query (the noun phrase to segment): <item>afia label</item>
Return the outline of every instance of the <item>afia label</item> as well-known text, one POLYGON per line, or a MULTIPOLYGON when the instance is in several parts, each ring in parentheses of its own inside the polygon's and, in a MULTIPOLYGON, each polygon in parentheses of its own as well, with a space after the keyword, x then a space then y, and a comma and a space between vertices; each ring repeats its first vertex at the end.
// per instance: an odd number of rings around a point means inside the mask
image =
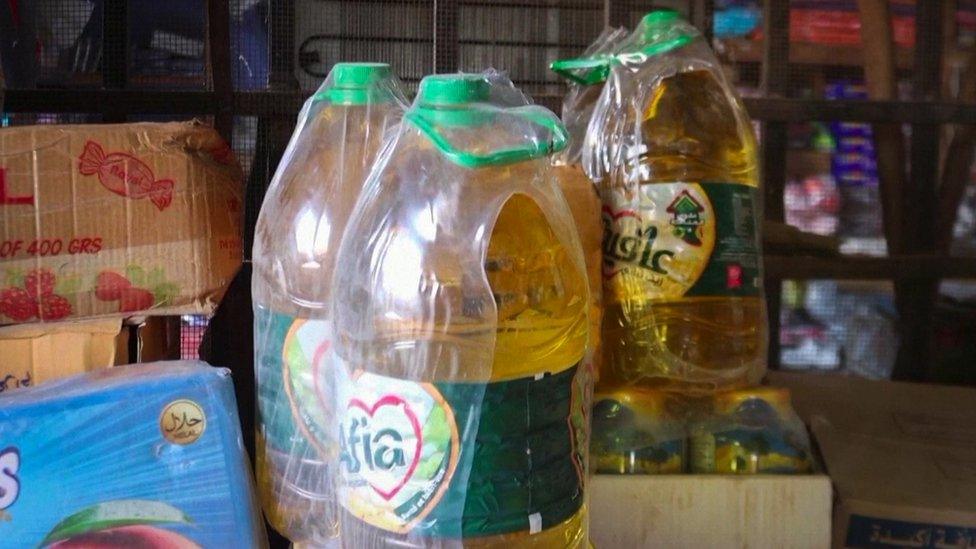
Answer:
MULTIPOLYGON (((330 456, 328 436, 332 396, 329 392, 331 345, 331 324, 328 320, 306 319, 295 319, 288 330, 282 345, 282 382, 296 426, 307 441, 313 445, 322 456, 330 456)), ((274 440, 285 439, 285 433, 272 432, 270 436, 274 440)), ((272 424, 271 429, 275 430, 280 427, 272 424)))
POLYGON ((338 383, 340 464, 339 501, 349 512, 363 521, 381 529, 401 533, 408 532, 435 507, 450 483, 457 465, 460 448, 458 431, 453 411, 434 385, 394 379, 370 373, 357 372, 338 383))

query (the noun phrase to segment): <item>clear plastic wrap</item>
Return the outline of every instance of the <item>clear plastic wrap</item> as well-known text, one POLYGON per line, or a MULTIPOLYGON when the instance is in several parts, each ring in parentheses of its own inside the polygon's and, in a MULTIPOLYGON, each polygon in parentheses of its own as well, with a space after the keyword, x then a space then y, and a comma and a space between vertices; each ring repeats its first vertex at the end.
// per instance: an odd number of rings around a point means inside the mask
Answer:
POLYGON ((261 498, 271 525, 294 542, 308 547, 325 544, 337 536, 337 509, 329 470, 337 456, 337 442, 334 437, 330 375, 325 367, 330 343, 329 301, 333 293, 330 285, 339 244, 348 218, 386 135, 398 124, 407 105, 400 83, 387 65, 371 63, 338 63, 317 92, 304 105, 293 135, 270 186, 256 226, 253 287, 258 420, 257 470, 261 498))
MULTIPOLYGON (((558 61, 551 65, 552 70, 570 79, 569 90, 563 102, 562 119, 569 136, 567 147, 562 151, 553 155, 553 173, 570 207, 580 238, 590 286, 590 346, 593 352, 594 371, 600 371, 602 352, 600 338, 601 333, 603 292, 602 287, 602 248, 603 226, 601 219, 601 203, 595 187, 580 165, 582 145, 592 112, 600 96, 605 73, 599 71, 579 77, 572 70, 565 70, 558 61)), ((624 28, 611 29, 607 27, 586 51, 585 55, 593 58, 607 56, 628 33, 624 28)))
POLYGON ((591 117, 601 95, 609 65, 607 61, 614 51, 629 34, 624 27, 604 29, 594 42, 584 51, 582 67, 574 60, 553 62, 550 68, 555 72, 567 78, 569 82, 569 91, 563 101, 562 120, 569 135, 569 142, 564 150, 554 155, 554 165, 580 165, 582 158, 582 148, 591 117), (592 67, 590 60, 599 61, 592 67))
POLYGON ((631 390, 597 395, 594 400, 592 457, 596 473, 623 474, 676 474, 685 473, 708 474, 809 474, 813 467, 809 439, 805 427, 790 405, 789 391, 765 386, 721 392, 699 397, 652 390, 631 390))
POLYGON ((225 548, 234 547, 262 548, 268 544, 254 492, 229 371, 190 361, 121 366, 0 394, 0 513, 4 518, 1 546, 55 549, 109 547, 225 548))
POLYGON ((759 229, 761 213, 756 145, 750 121, 714 55, 699 33, 675 12, 666 10, 649 13, 612 54, 579 60, 569 65, 584 75, 606 73, 607 79, 583 143, 582 161, 588 175, 598 184, 603 202, 604 240, 604 289, 603 358, 599 381, 604 390, 640 386, 701 393, 759 381, 765 370, 767 331, 762 285, 759 229))
POLYGON ((341 245, 334 280, 336 404, 341 452, 336 476, 342 544, 347 547, 512 547, 583 547, 587 542, 585 492, 588 409, 592 381, 587 346, 588 291, 581 249, 569 210, 552 176, 549 155, 565 146, 565 129, 550 111, 532 104, 502 75, 491 71, 482 73, 427 76, 395 139, 385 148, 354 211, 341 245))

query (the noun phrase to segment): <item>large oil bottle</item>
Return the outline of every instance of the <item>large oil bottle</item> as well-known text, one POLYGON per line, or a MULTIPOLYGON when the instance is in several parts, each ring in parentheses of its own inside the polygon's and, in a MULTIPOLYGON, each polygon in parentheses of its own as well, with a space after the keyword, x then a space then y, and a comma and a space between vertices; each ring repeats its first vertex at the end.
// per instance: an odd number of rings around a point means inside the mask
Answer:
POLYGON ((291 141, 263 202, 255 233, 253 290, 257 408, 257 449, 256 464, 259 493, 269 523, 299 547, 320 547, 334 542, 338 532, 337 508, 331 472, 336 464, 338 445, 332 430, 331 387, 331 325, 329 304, 333 294, 330 284, 339 245, 346 223, 387 131, 398 123, 407 105, 399 81, 385 63, 337 63, 315 95, 306 103, 291 141))
POLYGON ((528 103, 507 79, 491 74, 433 75, 422 80, 418 97, 363 193, 342 242, 335 280, 336 403, 341 457, 337 479, 342 544, 347 547, 582 547, 586 542, 586 456, 591 378, 587 361, 588 287, 582 254, 569 211, 550 172, 548 155, 565 141, 565 131, 552 113, 528 103))
POLYGON ((694 392, 757 382, 765 371, 767 324, 762 287, 759 223, 761 216, 756 145, 751 122, 713 53, 696 30, 675 12, 666 10, 649 13, 611 58, 608 79, 590 125, 584 150, 584 165, 602 189, 604 230, 604 356, 599 389, 607 391, 631 385, 694 392))

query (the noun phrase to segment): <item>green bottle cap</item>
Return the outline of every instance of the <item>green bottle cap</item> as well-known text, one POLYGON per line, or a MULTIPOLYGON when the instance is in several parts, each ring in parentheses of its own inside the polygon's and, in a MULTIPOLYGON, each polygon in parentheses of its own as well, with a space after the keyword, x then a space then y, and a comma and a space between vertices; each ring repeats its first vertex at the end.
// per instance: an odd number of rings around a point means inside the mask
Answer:
POLYGON ((417 107, 425 111, 430 119, 440 125, 455 126, 468 126, 487 122, 491 117, 490 111, 470 107, 472 103, 489 101, 489 84, 481 74, 471 73, 452 74, 427 76, 420 83, 417 99, 417 107))
POLYGON ((421 82, 415 104, 405 115, 405 119, 419 129, 444 154, 454 163, 469 168, 475 168, 523 161, 548 155, 565 148, 567 137, 565 128, 553 114, 537 106, 507 107, 475 104, 490 102, 490 84, 483 74, 473 73, 426 76, 421 82), (517 147, 485 152, 474 152, 457 149, 442 129, 446 128, 472 127, 491 123, 499 112, 505 112, 508 116, 517 117, 547 129, 548 139, 544 142, 520 143, 517 147))
POLYGON ((660 9, 648 13, 641 19, 640 26, 642 27, 665 24, 670 24, 678 20, 682 20, 681 15, 676 10, 670 9, 660 9))
POLYGON ((392 96, 385 93, 376 93, 378 83, 393 76, 391 68, 387 63, 347 63, 335 63, 330 73, 332 80, 331 86, 315 95, 316 100, 328 99, 334 103, 346 105, 361 105, 374 102, 391 100, 392 96))
POLYGON ((671 9, 661 9, 650 12, 644 16, 635 31, 635 35, 640 37, 640 54, 650 56, 659 55, 684 46, 690 43, 695 37, 694 29, 690 27, 680 13, 671 9))
POLYGON ((457 106, 469 103, 487 101, 489 97, 489 85, 482 75, 470 73, 460 73, 445 75, 433 75, 425 77, 420 84, 418 99, 419 104, 425 106, 457 106))
POLYGON ((550 65, 550 69, 573 82, 586 86, 604 83, 607 79, 612 66, 630 60, 641 62, 648 57, 662 54, 684 46, 692 42, 697 35, 696 31, 691 27, 677 11, 670 9, 659 9, 646 14, 628 39, 626 48, 611 54, 604 54, 592 57, 557 60, 550 65))

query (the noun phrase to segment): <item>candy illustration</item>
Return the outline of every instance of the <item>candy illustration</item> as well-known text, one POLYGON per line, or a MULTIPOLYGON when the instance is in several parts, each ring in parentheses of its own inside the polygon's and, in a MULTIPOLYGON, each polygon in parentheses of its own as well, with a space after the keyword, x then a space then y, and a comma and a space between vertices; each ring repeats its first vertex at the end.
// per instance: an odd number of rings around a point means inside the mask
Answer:
POLYGON ((171 205, 174 182, 168 179, 156 180, 152 170, 143 162, 130 154, 118 152, 107 154, 99 144, 88 140, 79 159, 79 170, 82 175, 97 175, 99 180, 104 187, 115 194, 133 199, 148 198, 161 211, 171 205))

